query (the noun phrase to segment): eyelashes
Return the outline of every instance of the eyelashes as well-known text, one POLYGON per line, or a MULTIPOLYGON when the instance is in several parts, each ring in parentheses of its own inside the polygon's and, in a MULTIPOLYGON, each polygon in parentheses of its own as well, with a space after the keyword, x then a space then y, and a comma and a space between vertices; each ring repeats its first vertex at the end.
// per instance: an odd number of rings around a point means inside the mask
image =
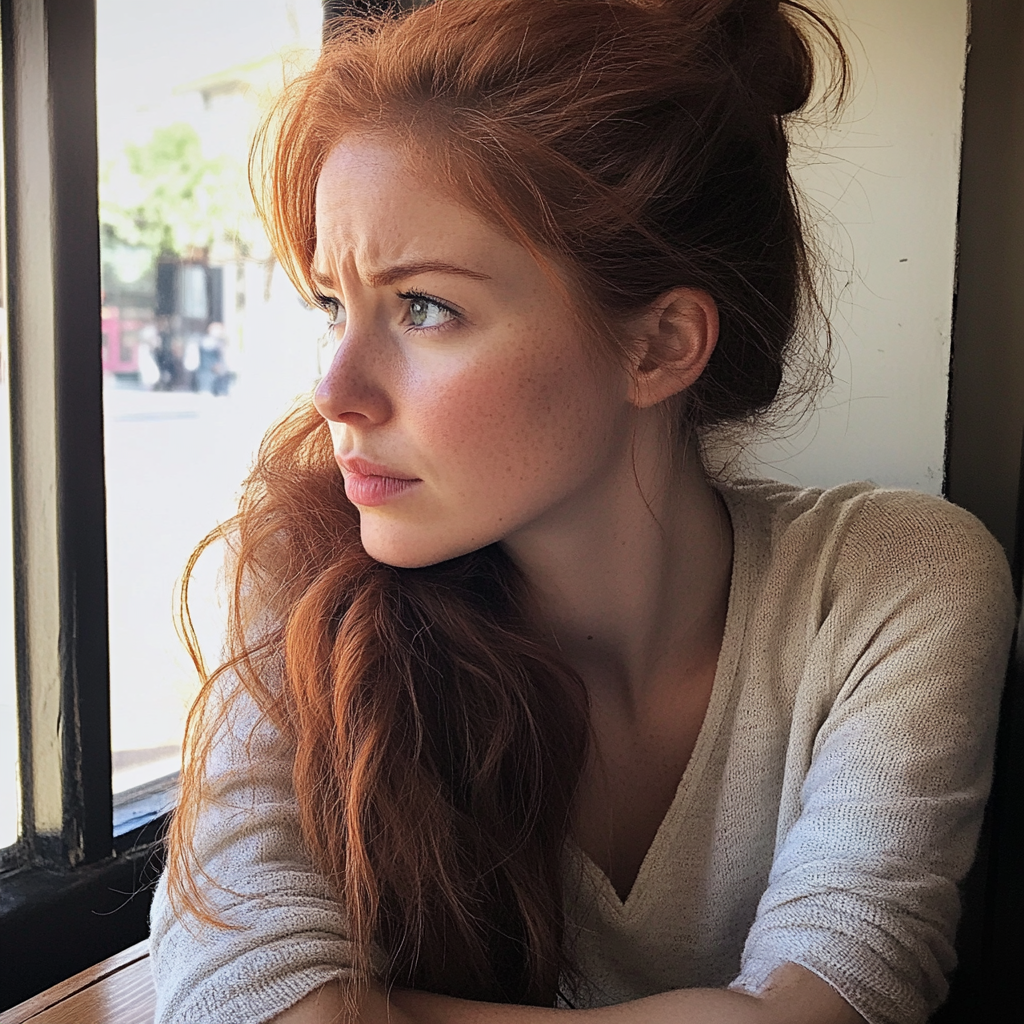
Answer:
POLYGON ((330 319, 328 327, 335 326, 344 321, 338 318, 344 313, 343 307, 337 300, 319 293, 314 293, 312 297, 319 308, 327 314, 330 319))
MULTIPOLYGON (((450 325, 463 319, 463 313, 451 305, 435 296, 419 291, 408 291, 399 293, 397 297, 406 303, 404 326, 415 333, 443 330, 450 325)), ((317 306, 325 312, 329 319, 328 329, 341 326, 346 322, 345 307, 335 298, 314 292, 313 298, 317 306)))
POLYGON ((408 303, 408 316, 412 326, 419 331, 440 329, 449 323, 460 318, 460 314, 447 304, 432 296, 418 292, 399 293, 399 298, 408 303))

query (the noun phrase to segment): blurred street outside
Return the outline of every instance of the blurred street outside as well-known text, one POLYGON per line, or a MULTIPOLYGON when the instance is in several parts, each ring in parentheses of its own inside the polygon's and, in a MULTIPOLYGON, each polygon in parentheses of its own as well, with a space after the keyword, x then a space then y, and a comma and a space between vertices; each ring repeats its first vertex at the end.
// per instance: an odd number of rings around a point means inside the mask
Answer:
MULTIPOLYGON (((324 327, 324 314, 304 308, 278 268, 269 302, 249 312, 237 382, 227 396, 187 391, 147 391, 123 387, 110 377, 105 389, 112 729, 115 793, 176 770, 184 716, 195 692, 196 674, 176 634, 172 617, 174 591, 190 552, 209 530, 233 514, 241 485, 265 431, 301 394, 308 393, 316 374, 316 342, 324 327)), ((201 562, 191 597, 193 615, 208 664, 217 662, 225 612, 215 599, 220 553, 213 548, 201 562)))

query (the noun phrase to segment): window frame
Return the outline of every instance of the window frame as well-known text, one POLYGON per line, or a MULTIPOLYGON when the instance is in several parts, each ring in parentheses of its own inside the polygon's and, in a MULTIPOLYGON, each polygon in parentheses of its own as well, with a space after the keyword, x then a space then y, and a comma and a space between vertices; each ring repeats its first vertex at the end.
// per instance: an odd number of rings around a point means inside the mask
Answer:
POLYGON ((11 413, 16 666, 21 783, 21 828, 18 842, 2 854, 0 894, 0 980, 4 1003, 15 1003, 146 936, 148 899, 140 899, 160 868, 162 815, 154 814, 114 837, 111 775, 97 149, 95 6, 93 0, 0 0, 0 57, 2 61, 6 271, 11 413))
POLYGON ((15 0, 0 7, 3 54, 5 180, 8 194, 6 225, 10 354, 17 681, 22 734, 23 836, 35 857, 56 868, 93 863, 112 853, 108 692, 106 548, 100 314, 99 222, 97 205, 82 198, 97 195, 94 4, 72 0, 44 0, 43 4, 15 0))

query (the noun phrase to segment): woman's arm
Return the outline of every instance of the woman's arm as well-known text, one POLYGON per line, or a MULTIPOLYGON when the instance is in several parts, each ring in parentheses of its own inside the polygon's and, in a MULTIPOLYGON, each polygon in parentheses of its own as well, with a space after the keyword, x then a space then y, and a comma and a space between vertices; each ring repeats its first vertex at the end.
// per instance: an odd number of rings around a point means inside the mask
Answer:
MULTIPOLYGON (((196 885, 227 928, 211 927, 170 902, 166 875, 158 885, 151 911, 150 959, 157 991, 156 1024, 262 1024, 311 991, 344 974, 350 959, 344 912, 304 850, 292 781, 293 753, 246 693, 235 697, 206 764, 207 795, 195 831, 196 885)), ((235 685, 232 676, 219 680, 217 702, 235 685)))
MULTIPOLYGON (((393 990, 389 1000, 378 986, 368 991, 363 998, 357 1024, 539 1024, 568 1016, 580 1024, 863 1024, 863 1019, 830 986, 807 969, 789 963, 775 972, 766 990, 757 996, 735 991, 706 989, 677 990, 613 1006, 581 1011, 474 1002, 406 990, 393 990)), ((312 994, 275 1020, 272 1024, 331 1024, 342 1021, 343 1004, 338 986, 331 984, 312 994)))
POLYGON ((676 990, 613 1006, 586 1010, 562 1010, 468 1002, 414 992, 395 992, 391 1000, 399 1010, 407 1013, 410 1024, 542 1024, 553 1017, 569 1014, 572 1021, 581 1024, 863 1024, 862 1018, 826 983, 805 968, 790 964, 776 971, 764 993, 757 996, 731 990, 699 989, 676 990))
MULTIPOLYGON (((393 999, 389 1001, 382 987, 375 983, 361 994, 357 1015, 353 1022, 347 1015, 340 983, 335 981, 315 990, 282 1014, 273 1018, 269 1024, 417 1024, 417 1020, 397 1005, 393 999)), ((456 1000, 445 1000, 462 1005, 475 1005, 456 1000)))

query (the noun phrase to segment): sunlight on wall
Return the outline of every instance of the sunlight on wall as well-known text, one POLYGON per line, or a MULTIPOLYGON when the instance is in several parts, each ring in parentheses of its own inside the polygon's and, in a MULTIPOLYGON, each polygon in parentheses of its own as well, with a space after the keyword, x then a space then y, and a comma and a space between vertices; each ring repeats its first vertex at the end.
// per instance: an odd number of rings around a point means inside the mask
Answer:
POLYGON ((835 382, 801 429, 755 449, 756 473, 812 485, 828 485, 855 478, 940 493, 942 489, 954 278, 967 9, 966 0, 834 0, 830 5, 844 24, 843 34, 853 63, 853 97, 839 124, 829 131, 807 131, 807 150, 796 147, 797 180, 812 202, 809 220, 818 225, 824 259, 831 265, 834 280, 835 382))

